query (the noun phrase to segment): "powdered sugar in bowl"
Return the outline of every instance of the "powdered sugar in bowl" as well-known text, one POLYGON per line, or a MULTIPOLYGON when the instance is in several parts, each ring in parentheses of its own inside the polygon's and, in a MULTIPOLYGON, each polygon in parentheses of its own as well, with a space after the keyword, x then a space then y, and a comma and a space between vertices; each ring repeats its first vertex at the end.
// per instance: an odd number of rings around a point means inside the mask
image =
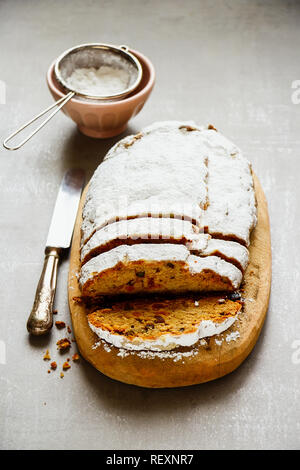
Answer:
POLYGON ((20 148, 54 117, 59 110, 63 110, 70 118, 76 122, 81 132, 89 136, 97 138, 104 138, 117 135, 124 131, 130 118, 136 115, 142 108, 153 88, 155 79, 154 67, 148 59, 138 52, 129 50, 127 46, 116 46, 104 44, 92 43, 74 47, 62 53, 50 67, 47 74, 47 82, 52 95, 55 99, 55 103, 45 109, 14 132, 4 140, 3 145, 7 150, 16 150, 20 148), (41 117, 48 114, 47 118, 18 144, 9 143, 17 135, 41 117))
POLYGON ((107 96, 114 95, 122 92, 128 87, 129 75, 125 70, 105 65, 103 65, 96 69, 95 67, 87 68, 81 68, 75 69, 72 73, 66 80, 68 86, 76 89, 81 92, 88 94, 97 94, 107 96))
MULTIPOLYGON (((89 98, 85 98, 79 95, 72 97, 62 108, 63 112, 67 115, 77 124, 79 129, 82 133, 91 137, 100 138, 106 138, 118 135, 126 129, 129 120, 135 116, 140 112, 148 98, 153 88, 155 81, 155 71, 153 66, 149 59, 139 52, 134 50, 127 51, 137 59, 141 66, 142 72, 141 79, 137 87, 131 92, 124 97, 113 97, 103 100, 89 98)), ((115 87, 115 89, 127 80, 124 74, 115 72, 106 68, 101 70, 95 67, 87 78, 88 72, 85 70, 78 71, 71 79, 71 73, 69 76, 71 80, 75 79, 79 82, 83 77, 84 79, 80 86, 86 86, 86 82, 89 81, 90 91, 101 82, 101 87, 115 87), (107 75, 105 74, 114 75, 114 84, 108 84, 107 75)), ((47 74, 47 83, 50 91, 55 100, 58 100, 65 96, 65 89, 59 81, 54 72, 55 62, 50 67, 47 74)), ((71 89, 72 85, 67 86, 71 89)))

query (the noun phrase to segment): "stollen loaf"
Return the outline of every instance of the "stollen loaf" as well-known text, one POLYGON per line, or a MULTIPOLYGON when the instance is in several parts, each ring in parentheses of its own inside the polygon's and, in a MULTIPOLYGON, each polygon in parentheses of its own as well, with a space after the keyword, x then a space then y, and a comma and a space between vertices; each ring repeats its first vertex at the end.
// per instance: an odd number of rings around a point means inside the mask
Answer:
POLYGON ((123 294, 202 292, 234 290, 240 286, 248 261, 248 249, 251 231, 256 223, 256 204, 251 167, 238 148, 211 126, 207 129, 190 122, 171 121, 153 124, 134 136, 128 136, 113 147, 99 166, 91 180, 82 213, 81 240, 81 269, 79 282, 84 296, 114 295, 123 294))

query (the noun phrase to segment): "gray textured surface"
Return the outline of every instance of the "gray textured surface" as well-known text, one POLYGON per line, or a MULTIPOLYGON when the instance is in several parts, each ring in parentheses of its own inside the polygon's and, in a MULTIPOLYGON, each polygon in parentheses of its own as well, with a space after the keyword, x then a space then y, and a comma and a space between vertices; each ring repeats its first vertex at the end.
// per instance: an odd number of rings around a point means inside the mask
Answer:
MULTIPOLYGON (((300 352, 299 286, 298 251, 300 230, 299 177, 299 121, 300 105, 291 104, 292 82, 299 78, 300 3, 291 1, 140 1, 136 0, 84 1, 1 1, 0 5, 0 78, 7 86, 6 104, 0 104, 0 139, 51 101, 45 82, 45 73, 49 64, 61 51, 78 43, 96 41, 128 44, 152 58, 157 72, 157 83, 151 98, 140 115, 133 120, 129 131, 134 132, 157 119, 193 119, 200 123, 212 123, 242 148, 259 176, 268 198, 272 225, 273 267, 272 295, 267 321, 253 353, 237 371, 216 382, 184 389, 149 391, 117 383, 103 376, 85 363, 74 365, 61 381, 58 371, 48 375, 43 353, 47 347, 61 367, 62 361, 55 350, 55 341, 63 334, 54 329, 51 338, 29 340, 24 323, 31 306, 42 263, 43 248, 58 187, 65 168, 82 165, 91 174, 114 140, 96 141, 80 135, 72 123, 62 113, 21 150, 11 153, 1 148, 0 166, 1 242, 0 248, 1 288, 0 348, 6 345, 6 364, 0 364, 0 446, 7 449, 82 448, 139 448, 300 448, 300 352)), ((58 318, 69 322, 66 286, 68 263, 67 258, 61 263, 56 303, 58 318)))

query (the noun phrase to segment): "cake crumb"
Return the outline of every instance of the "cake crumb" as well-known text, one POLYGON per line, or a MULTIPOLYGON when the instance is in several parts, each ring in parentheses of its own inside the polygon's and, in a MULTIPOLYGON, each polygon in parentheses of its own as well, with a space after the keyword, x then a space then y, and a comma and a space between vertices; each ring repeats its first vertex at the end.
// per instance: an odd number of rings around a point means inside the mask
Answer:
POLYGON ((73 362, 79 362, 80 358, 78 353, 75 353, 72 357, 73 362))
POLYGON ((64 378, 64 375, 62 371, 60 374, 60 378, 64 378))
POLYGON ((43 360, 51 360, 51 357, 48 349, 47 349, 45 354, 43 358, 43 360))
POLYGON ((56 308, 54 311, 53 309, 53 314, 57 314, 58 312, 58 310, 56 308))
POLYGON ((71 326, 67 326, 67 330, 70 335, 72 332, 71 328, 69 327, 71 326))
POLYGON ((49 370, 46 372, 49 374, 52 372, 49 370))
POLYGON ((71 345, 71 343, 69 339, 68 338, 64 338, 58 341, 57 342, 58 350, 63 351, 65 351, 69 349, 71 345))
POLYGON ((69 369, 70 367, 71 369, 71 365, 67 362, 64 362, 63 366, 62 367, 64 371, 65 369, 65 371, 69 369))
POLYGON ((57 364, 54 360, 53 362, 51 362, 50 366, 52 370, 56 370, 57 366, 57 364))
POLYGON ((65 326, 65 322, 61 321, 56 321, 55 324, 55 326, 59 329, 65 328, 66 324, 65 326))

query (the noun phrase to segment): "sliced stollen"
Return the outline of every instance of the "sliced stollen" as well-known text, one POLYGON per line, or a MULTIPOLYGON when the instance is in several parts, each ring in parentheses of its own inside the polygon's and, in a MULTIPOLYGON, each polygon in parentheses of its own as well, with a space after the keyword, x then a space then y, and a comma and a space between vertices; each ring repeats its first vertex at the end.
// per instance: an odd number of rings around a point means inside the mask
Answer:
POLYGON ((140 244, 131 246, 121 245, 91 259, 82 266, 79 281, 83 296, 115 295, 125 293, 162 293, 171 292, 176 293, 196 291, 200 292, 219 291, 231 291, 238 288, 242 279, 242 272, 234 265, 216 256, 199 257, 191 254, 185 246, 173 244, 140 244))
POLYGON ((234 323, 242 306, 240 302, 235 302, 227 298, 209 297, 203 297, 197 300, 190 297, 186 298, 160 299, 156 300, 150 299, 137 299, 130 301, 116 302, 108 308, 101 308, 88 314, 88 324, 98 337, 117 347, 132 350, 149 350, 154 351, 171 350, 181 346, 191 346, 201 339, 222 333, 234 323))
POLYGON ((116 154, 113 158, 105 159, 99 166, 91 179, 83 211, 82 236, 82 243, 85 243, 96 230, 115 220, 151 214, 179 217, 187 217, 198 222, 208 202, 206 181, 207 177, 207 166, 208 146, 199 138, 200 132, 187 132, 185 128, 167 124, 163 129, 159 126, 137 136, 131 137, 132 142, 127 138, 112 149, 109 155, 116 154))
POLYGON ((210 236, 200 232, 199 227, 195 226, 191 222, 177 219, 163 218, 143 217, 129 220, 124 220, 110 224, 95 232, 93 236, 81 248, 81 261, 83 265, 92 258, 96 256, 120 245, 131 245, 141 243, 170 243, 189 244, 194 241, 198 251, 206 248, 210 236))
POLYGON ((238 148, 212 128, 205 129, 190 123, 176 122, 154 123, 135 136, 129 136, 113 147, 95 173, 90 183, 83 211, 80 284, 84 296, 113 295, 123 293, 172 292, 232 290, 238 288, 248 261, 248 249, 250 233, 256 222, 256 205, 250 164, 241 154, 238 148), (167 227, 171 219, 173 228, 167 227))
MULTIPOLYGON (((139 386, 155 388, 168 387, 181 387, 205 382, 222 377, 236 369, 249 354, 256 342, 262 327, 267 309, 270 289, 271 267, 271 257, 270 236, 267 205, 262 189, 254 174, 255 188, 258 204, 258 224, 252 236, 250 248, 250 264, 245 275, 245 283, 243 287, 243 297, 245 301, 242 313, 229 329, 217 336, 201 340, 189 347, 179 346, 171 351, 131 350, 116 347, 97 337, 88 324, 87 315, 90 311, 82 296, 77 276, 81 268, 79 256, 80 244, 80 230, 83 204, 87 190, 83 196, 74 232, 70 261, 69 280, 69 301, 74 330, 78 346, 83 357, 102 373, 114 379, 139 386)), ((110 299, 104 298, 105 305, 110 305, 110 299)), ((200 295, 194 293, 195 299, 199 300, 200 295)), ((228 298, 237 298, 234 294, 228 298)), ((221 298, 228 294, 222 293, 221 298)))

